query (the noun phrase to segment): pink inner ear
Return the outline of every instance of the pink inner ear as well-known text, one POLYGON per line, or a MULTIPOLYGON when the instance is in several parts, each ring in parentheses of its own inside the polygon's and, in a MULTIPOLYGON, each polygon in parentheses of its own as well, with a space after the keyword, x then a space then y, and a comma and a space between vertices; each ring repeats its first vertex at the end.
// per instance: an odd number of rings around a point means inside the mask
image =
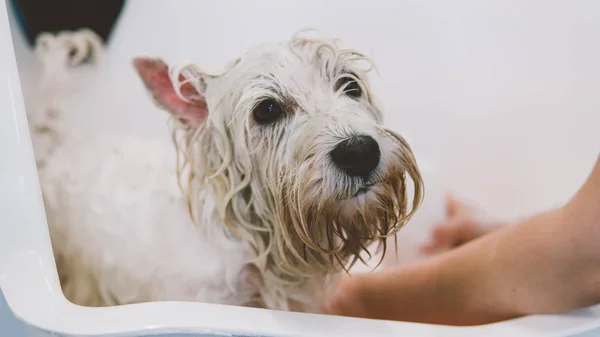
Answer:
MULTIPOLYGON (((134 59, 133 64, 144 84, 151 93, 158 103, 172 114, 182 119, 190 126, 195 127, 199 125, 205 120, 207 113, 207 107, 204 99, 191 84, 187 83, 181 87, 181 92, 184 97, 193 99, 187 102, 180 98, 177 94, 169 77, 168 67, 161 59, 140 57, 134 59)), ((180 80, 185 79, 181 75, 180 80)))

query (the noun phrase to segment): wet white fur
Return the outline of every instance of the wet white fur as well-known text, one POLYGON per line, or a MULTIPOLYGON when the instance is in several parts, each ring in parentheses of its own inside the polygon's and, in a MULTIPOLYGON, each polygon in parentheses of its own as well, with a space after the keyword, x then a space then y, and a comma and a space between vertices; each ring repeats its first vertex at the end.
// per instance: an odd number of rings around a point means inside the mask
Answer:
MULTIPOLYGON (((337 274, 310 265, 300 266, 273 265, 273 261, 281 262, 285 254, 273 257, 290 245, 274 213, 274 203, 280 206, 286 200, 277 197, 279 183, 292 177, 311 188, 303 190, 302 201, 329 204, 341 193, 352 193, 360 184, 337 171, 326 155, 338 141, 354 133, 369 134, 381 144, 382 160, 376 172, 382 176, 399 167, 402 157, 397 142, 381 124, 382 114, 368 86, 365 70, 351 60, 357 54, 340 52, 336 44, 328 40, 317 45, 333 50, 328 63, 310 61, 316 50, 289 48, 289 42, 259 46, 247 53, 227 72, 212 76, 201 72, 200 68, 172 67, 173 74, 186 73, 201 76, 204 82, 194 84, 208 99, 210 113, 204 130, 183 133, 177 140, 179 150, 188 153, 181 177, 177 175, 177 151, 159 142, 137 137, 120 138, 99 134, 79 134, 61 120, 60 92, 43 90, 62 88, 69 82, 68 45, 76 41, 94 41, 93 34, 79 32, 45 37, 48 42, 39 52, 41 60, 46 63, 46 82, 42 83, 42 98, 30 117, 52 241, 65 294, 74 303, 94 306, 169 300, 198 301, 247 306, 257 294, 266 308, 316 311, 325 285, 332 285, 337 274), (269 129, 256 125, 251 117, 252 107, 264 96, 271 96, 294 98, 293 112, 286 120, 269 129), (343 67, 355 73, 370 101, 354 100, 333 89, 335 67, 343 67), (195 171, 195 179, 185 180, 190 171, 195 171), (279 171, 286 177, 275 178, 279 171), (244 188, 251 195, 242 196, 244 188), (270 141, 276 135, 277 144, 270 141), (255 268, 246 268, 251 262, 255 268)), ((364 196, 333 204, 340 216, 350 219, 358 208, 366 208, 385 188, 377 185, 364 196)), ((100 47, 94 44, 95 54, 100 55, 100 47)))

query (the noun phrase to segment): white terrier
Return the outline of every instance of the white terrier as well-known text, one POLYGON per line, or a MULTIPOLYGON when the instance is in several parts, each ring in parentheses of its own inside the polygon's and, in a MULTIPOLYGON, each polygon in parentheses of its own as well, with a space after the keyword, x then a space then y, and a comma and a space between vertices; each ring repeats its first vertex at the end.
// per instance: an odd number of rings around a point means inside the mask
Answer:
MULTIPOLYGON (((171 114, 176 151, 147 139, 81 135, 63 125, 59 106, 47 96, 31 120, 48 220, 62 287, 68 299, 80 305, 99 306, 163 300, 197 301, 311 312, 318 311, 325 288, 377 243, 385 251, 387 238, 392 236, 410 219, 422 200, 423 181, 410 147, 401 136, 383 126, 381 110, 366 78, 373 64, 359 51, 341 48, 336 40, 296 35, 289 41, 256 47, 218 74, 206 74, 197 65, 169 66, 159 59, 142 57, 134 59, 135 69, 157 104, 171 114)), ((77 64, 87 56, 96 57, 101 47, 91 32, 41 37, 37 47, 53 82, 45 88, 54 87, 60 74, 68 74, 70 64, 77 64)))

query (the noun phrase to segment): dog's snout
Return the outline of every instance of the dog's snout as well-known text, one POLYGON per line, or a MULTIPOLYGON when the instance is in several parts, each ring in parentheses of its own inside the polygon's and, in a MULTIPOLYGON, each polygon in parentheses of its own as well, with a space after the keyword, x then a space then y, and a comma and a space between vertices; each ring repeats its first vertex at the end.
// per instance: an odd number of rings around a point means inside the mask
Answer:
POLYGON ((379 163, 381 154, 379 146, 377 142, 373 137, 366 135, 355 135, 337 144, 331 152, 332 161, 342 170, 347 174, 351 176, 357 176, 366 178, 375 170, 379 163))

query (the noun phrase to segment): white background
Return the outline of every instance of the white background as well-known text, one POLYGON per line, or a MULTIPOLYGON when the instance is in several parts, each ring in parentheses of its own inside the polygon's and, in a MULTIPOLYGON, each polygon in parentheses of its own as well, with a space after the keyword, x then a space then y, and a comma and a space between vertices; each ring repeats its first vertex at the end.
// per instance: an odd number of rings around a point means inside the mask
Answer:
MULTIPOLYGON (((564 1, 539 0, 369 1, 266 0, 260 1, 137 0, 129 1, 113 35, 101 74, 90 80, 83 116, 96 128, 101 124, 115 130, 166 136, 165 116, 152 106, 130 66, 131 57, 141 54, 158 55, 169 61, 194 61, 204 66, 218 67, 258 43, 289 38, 297 29, 312 27, 341 38, 348 46, 366 51, 375 59, 380 75, 376 83, 386 110, 387 122, 395 129, 407 135, 418 153, 435 163, 441 180, 449 189, 480 204, 493 213, 503 216, 519 216, 560 204, 569 198, 584 180, 600 151, 600 2, 592 0, 564 1)), ((29 50, 20 41, 15 42, 26 95, 31 95, 35 65, 29 50)))

